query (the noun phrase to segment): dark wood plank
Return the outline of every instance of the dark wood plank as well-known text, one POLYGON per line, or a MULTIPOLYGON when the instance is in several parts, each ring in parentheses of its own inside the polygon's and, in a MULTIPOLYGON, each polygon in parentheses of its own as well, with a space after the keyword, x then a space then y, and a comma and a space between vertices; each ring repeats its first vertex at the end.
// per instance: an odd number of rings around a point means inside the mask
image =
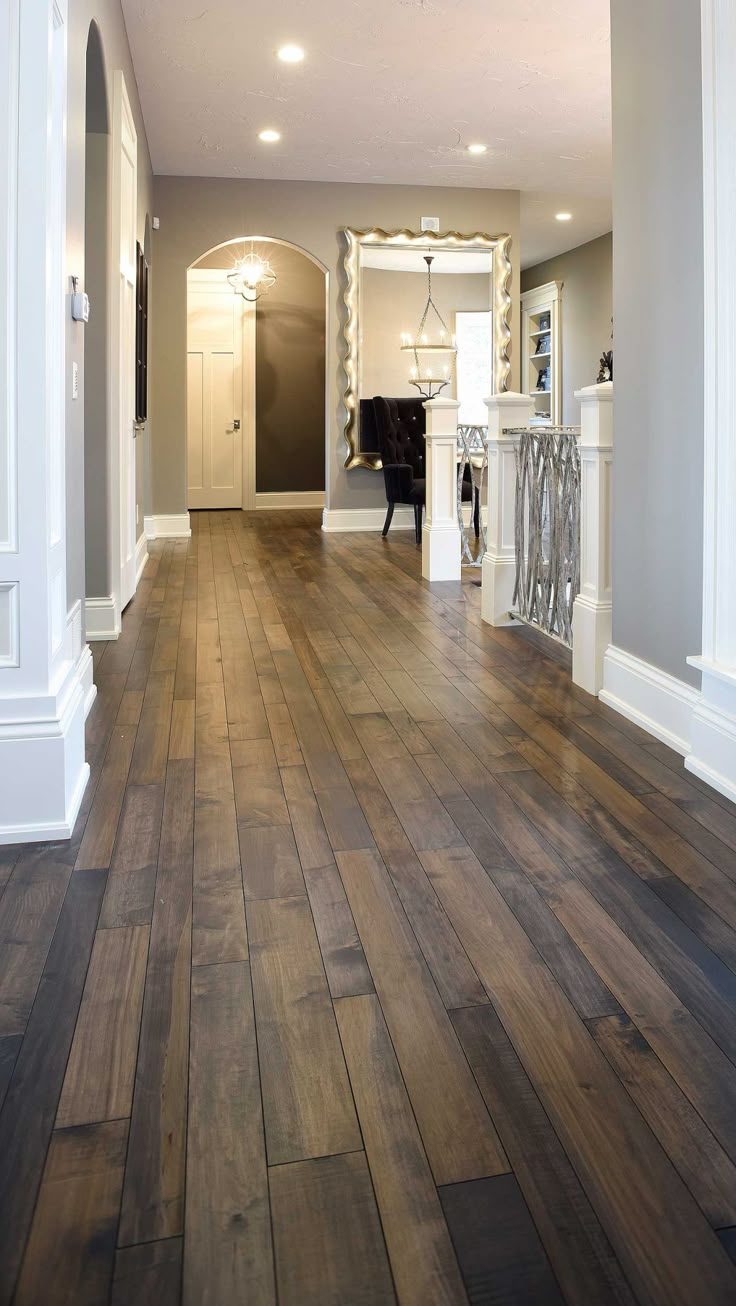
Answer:
POLYGON ((458 1306, 466 1301, 460 1274, 416 1122, 377 997, 369 995, 337 1001, 336 1010, 355 1099, 399 1300, 402 1306, 458 1306))
POLYGON ((72 875, 31 1014, 0 1117, 0 1301, 7 1302, 11 1298, 30 1225, 80 1003, 105 883, 104 871, 75 871, 72 875))
POLYGON ((484 1306, 488 1302, 504 1306, 564 1306, 564 1302, 515 1177, 510 1174, 440 1188, 440 1198, 460 1264, 471 1306, 484 1306))
POLYGON ((396 1301, 372 1185, 364 1153, 358 1152, 276 1166, 269 1173, 279 1306, 385 1306, 396 1301))
POLYGON ((71 874, 70 866, 50 860, 38 861, 27 855, 18 861, 0 901, 0 1035, 23 1033, 29 1017, 71 874))
POLYGON ((509 1165, 455 1035, 448 1016, 386 870, 377 853, 370 849, 360 852, 338 853, 338 866, 417 1119, 424 1144, 437 1182, 450 1182, 504 1172, 509 1165))
POLYGON ((149 938, 149 927, 140 926, 109 930, 99 930, 96 936, 56 1120, 56 1128, 100 1122, 130 1116, 149 938))
POLYGON ((287 824, 267 826, 238 826, 243 883, 246 900, 305 896, 305 884, 291 827, 287 824))
POLYGON ((677 1168, 712 1225, 716 1228, 736 1223, 736 1168, 662 1065, 641 1033, 627 1016, 621 1015, 592 1022, 590 1027, 600 1047, 665 1150, 677 1168))
POLYGON ((192 760, 169 761, 151 935, 143 1005, 130 1134, 118 1241, 120 1245, 164 1239, 183 1232, 189 1038, 192 892, 192 838, 194 770, 192 760))
POLYGON ((334 861, 326 866, 305 870, 304 875, 325 971, 333 999, 372 992, 374 988, 370 973, 340 877, 334 861))
POLYGON ((107 1300, 112 1279, 116 1229, 125 1158, 128 1122, 123 1119, 64 1131, 53 1134, 15 1299, 17 1306, 36 1306, 41 1302, 74 1302, 76 1306, 95 1306, 107 1300))
POLYGON ((328 865, 333 859, 332 847, 328 838, 307 770, 302 764, 283 768, 282 779, 290 817, 303 871, 328 865))
POLYGON ((148 924, 151 918, 164 793, 163 785, 129 786, 125 794, 100 919, 100 927, 116 927, 148 924))
POLYGON ((186 1206, 186 1236, 184 1252, 183 1299, 185 1306, 218 1306, 222 1303, 253 1300, 266 1306, 275 1302, 272 1246, 257 1056, 248 965, 241 962, 195 968, 192 975, 192 1004, 186 1206))
POLYGON ((111 1306, 179 1306, 181 1299, 182 1243, 181 1238, 172 1238, 162 1241, 145 1243, 121 1249, 116 1252, 111 1301, 111 1306))
POLYGON ((450 859, 432 876, 441 898, 513 1042, 555 1128, 582 1181, 635 1291, 658 1302, 690 1303, 698 1299, 727 1302, 733 1294, 736 1279, 699 1208, 595 1046, 594 1041, 482 867, 466 860, 461 869, 450 859), (665 1246, 660 1237, 661 1220, 666 1209, 670 1236, 665 1246))
POLYGON ((249 902, 247 910, 268 1158, 271 1165, 333 1153, 359 1150, 361 1142, 336 1025, 309 905, 306 897, 249 902))
POLYGON ((136 728, 132 726, 121 727, 116 726, 113 731, 78 853, 76 864, 76 869, 100 869, 109 867, 121 808, 136 737, 136 728))
POLYGON ((1 1111, 22 1042, 22 1034, 0 1037, 0 1111, 1 1111))

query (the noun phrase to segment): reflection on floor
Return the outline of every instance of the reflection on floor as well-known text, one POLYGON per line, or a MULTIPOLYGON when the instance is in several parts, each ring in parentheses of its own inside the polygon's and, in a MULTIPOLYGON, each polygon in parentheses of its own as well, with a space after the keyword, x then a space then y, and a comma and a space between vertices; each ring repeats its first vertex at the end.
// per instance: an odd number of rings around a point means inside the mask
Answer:
POLYGON ((736 809, 683 771, 681 759, 571 686, 565 669, 516 632, 482 626, 476 586, 426 586, 411 533, 322 537, 314 514, 195 513, 191 541, 157 545, 116 644, 95 647, 98 697, 89 721, 90 784, 73 842, 0 854, 0 1303, 72 1303, 324 1306, 461 1303, 707 1306, 736 1301, 736 1271, 730 1259, 736 1216, 736 809))

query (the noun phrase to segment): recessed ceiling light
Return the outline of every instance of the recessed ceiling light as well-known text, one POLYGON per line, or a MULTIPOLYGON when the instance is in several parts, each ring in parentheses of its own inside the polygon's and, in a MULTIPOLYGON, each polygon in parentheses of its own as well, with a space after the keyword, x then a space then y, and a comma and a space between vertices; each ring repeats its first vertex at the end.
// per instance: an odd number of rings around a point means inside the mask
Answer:
POLYGON ((571 212, 560 212, 555 215, 557 221, 564 222, 571 220, 572 216, 571 212))
POLYGON ((278 131, 271 129, 264 129, 259 134, 259 140, 265 143, 273 143, 277 142, 282 138, 278 131))
POLYGON ((279 60, 285 63, 299 63, 304 59, 305 53, 302 47, 294 44, 286 44, 278 49, 277 54, 279 60))
POLYGON ((466 148, 468 153, 477 155, 484 154, 487 150, 487 145, 480 143, 471 143, 466 148))

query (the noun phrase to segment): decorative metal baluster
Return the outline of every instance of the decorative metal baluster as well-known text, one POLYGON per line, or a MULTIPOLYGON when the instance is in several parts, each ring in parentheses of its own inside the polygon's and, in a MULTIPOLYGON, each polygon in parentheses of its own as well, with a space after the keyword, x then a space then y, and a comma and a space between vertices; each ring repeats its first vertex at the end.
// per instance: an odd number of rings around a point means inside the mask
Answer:
POLYGON ((519 437, 516 453, 516 517, 515 524, 516 578, 514 600, 517 616, 570 645, 572 641, 572 610, 580 584, 580 463, 576 428, 561 427, 530 428, 513 431, 519 437))

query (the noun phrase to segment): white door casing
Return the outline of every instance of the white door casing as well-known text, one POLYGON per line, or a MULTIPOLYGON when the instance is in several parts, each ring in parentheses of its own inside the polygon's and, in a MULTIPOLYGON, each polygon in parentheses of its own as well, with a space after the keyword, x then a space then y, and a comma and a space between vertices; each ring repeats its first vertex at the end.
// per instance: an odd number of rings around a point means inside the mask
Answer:
POLYGON ((113 270, 111 293, 110 421, 111 453, 110 517, 113 596, 116 604, 118 618, 136 590, 135 423, 135 299, 137 204, 137 134, 122 70, 115 70, 113 82, 111 266, 113 270))
POLYGON ((194 509, 250 507, 255 483, 254 431, 254 357, 255 307, 233 293, 222 271, 194 269, 188 274, 187 411, 187 506, 194 509))

